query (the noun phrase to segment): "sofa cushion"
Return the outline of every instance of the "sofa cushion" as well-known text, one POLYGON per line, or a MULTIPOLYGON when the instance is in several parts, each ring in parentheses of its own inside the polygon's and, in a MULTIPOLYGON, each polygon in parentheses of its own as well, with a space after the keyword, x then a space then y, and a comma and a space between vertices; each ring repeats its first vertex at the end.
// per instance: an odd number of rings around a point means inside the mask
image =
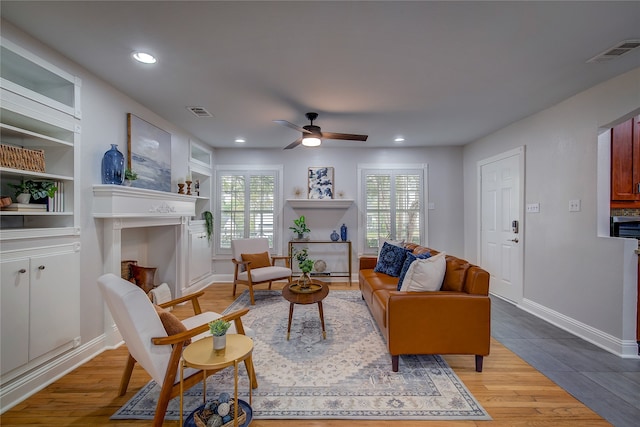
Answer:
POLYGON ((268 252, 264 252, 262 253, 252 254, 248 254, 242 253, 241 256, 242 260, 251 262, 250 266, 251 269, 267 267, 271 266, 270 258, 268 252))
POLYGON ((467 271, 472 265, 466 261, 456 257, 450 256, 446 256, 446 272, 443 284, 441 290, 459 292, 463 291, 467 271))
POLYGON ((442 287, 446 269, 446 263, 445 254, 442 252, 437 255, 424 259, 418 259, 412 263, 407 272, 404 279, 403 284, 400 290, 410 292, 437 291, 442 287))
POLYGON ((430 257, 432 255, 428 252, 422 253, 416 256, 414 253, 408 252, 406 258, 400 273, 397 288, 397 290, 400 290, 405 276, 410 266, 415 260, 420 259, 425 259, 430 257))
POLYGON ((374 271, 386 274, 393 277, 399 277, 403 265, 407 255, 407 251, 405 249, 385 242, 382 247, 379 254, 377 263, 374 271))

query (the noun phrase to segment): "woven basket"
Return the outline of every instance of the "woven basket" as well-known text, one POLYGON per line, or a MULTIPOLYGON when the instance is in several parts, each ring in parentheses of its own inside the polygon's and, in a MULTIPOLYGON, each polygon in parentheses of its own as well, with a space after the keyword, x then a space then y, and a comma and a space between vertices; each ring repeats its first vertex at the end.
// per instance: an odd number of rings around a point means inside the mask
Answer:
POLYGON ((0 166, 16 169, 39 172, 45 172, 45 163, 44 150, 35 150, 9 145, 2 144, 0 147, 0 166))
MULTIPOLYGON (((193 418, 195 423, 197 427, 207 427, 207 423, 210 416, 213 415, 213 412, 206 409, 202 409, 204 410, 195 412, 193 418)), ((246 419, 246 413, 239 405, 238 410, 238 418, 237 425, 240 426, 245 423, 246 419)), ((222 425, 221 427, 234 427, 234 418, 232 420, 222 425)))

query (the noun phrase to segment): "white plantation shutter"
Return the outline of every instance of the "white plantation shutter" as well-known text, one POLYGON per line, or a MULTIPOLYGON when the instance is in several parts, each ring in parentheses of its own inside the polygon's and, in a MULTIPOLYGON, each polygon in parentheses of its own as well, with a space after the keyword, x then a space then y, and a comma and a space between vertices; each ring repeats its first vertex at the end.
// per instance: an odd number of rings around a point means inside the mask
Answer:
POLYGON ((278 170, 270 170, 242 171, 236 170, 230 171, 220 170, 217 175, 219 198, 218 215, 220 226, 220 232, 217 241, 217 253, 223 253, 230 252, 232 239, 264 237, 269 239, 270 248, 274 248, 274 224, 279 174, 278 170))
POLYGON ((386 238, 421 244, 423 239, 424 219, 424 173, 422 169, 362 169, 362 181, 364 185, 365 228, 364 245, 365 253, 375 253, 378 247, 379 238, 386 238))

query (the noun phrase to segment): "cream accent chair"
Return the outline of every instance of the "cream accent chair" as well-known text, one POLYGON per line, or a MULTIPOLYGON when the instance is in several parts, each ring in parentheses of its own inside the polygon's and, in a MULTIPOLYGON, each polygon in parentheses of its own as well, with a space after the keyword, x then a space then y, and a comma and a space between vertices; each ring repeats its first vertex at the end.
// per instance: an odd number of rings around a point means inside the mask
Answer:
POLYGON ((245 285, 249 287, 251 305, 255 305, 253 285, 267 283, 270 290, 273 281, 286 279, 290 284, 292 272, 290 268, 289 257, 285 256, 270 256, 271 265, 267 267, 255 268, 251 268, 251 261, 243 261, 241 254, 256 254, 269 252, 269 244, 267 238, 251 238, 247 239, 239 239, 231 241, 232 254, 234 266, 233 297, 236 295, 236 289, 238 284, 245 285), (285 267, 277 266, 275 264, 277 260, 283 260, 285 263, 285 267))
MULTIPOLYGON (((241 316, 247 313, 248 309, 239 310, 224 316, 214 312, 202 312, 197 298, 202 295, 203 291, 167 302, 159 305, 165 309, 191 300, 195 316, 181 320, 187 331, 168 336, 157 312, 149 298, 141 288, 113 274, 106 274, 98 278, 98 286, 129 351, 129 355, 120 386, 119 395, 124 396, 135 364, 137 361, 157 383, 162 385, 152 426, 161 427, 163 422, 169 401, 180 394, 179 365, 183 347, 189 339, 196 340, 209 335, 208 322, 222 317, 234 323, 228 333, 238 333, 253 336, 253 331, 242 326, 241 316)), ((203 380, 202 371, 190 368, 185 370, 185 390, 203 380)), ((258 388, 251 356, 244 361, 251 380, 252 388, 258 388)), ((207 376, 217 371, 207 371, 207 376)))

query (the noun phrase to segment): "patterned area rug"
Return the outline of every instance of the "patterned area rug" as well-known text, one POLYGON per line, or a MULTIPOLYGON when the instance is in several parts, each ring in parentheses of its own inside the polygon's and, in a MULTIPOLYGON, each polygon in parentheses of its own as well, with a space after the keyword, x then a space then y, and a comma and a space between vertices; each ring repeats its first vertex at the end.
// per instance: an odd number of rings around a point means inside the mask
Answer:
MULTIPOLYGON (((327 338, 323 341, 317 304, 295 306, 290 341, 286 340, 289 303, 283 299, 279 291, 256 291, 256 304, 243 319, 243 323, 253 329, 256 334, 253 357, 259 387, 253 391, 253 416, 257 419, 357 419, 384 420, 396 419, 415 420, 487 420, 491 419, 452 370, 440 356, 400 356, 399 373, 391 372, 391 360, 381 335, 358 291, 332 291, 323 302, 327 338)), ((160 387, 152 380, 117 412, 111 419, 152 419, 160 387)), ((222 390, 233 394, 233 369, 226 369, 208 378, 206 395, 217 396, 222 390)), ((202 404, 202 385, 196 385, 185 393, 185 415, 202 404)), ((249 402, 249 384, 243 364, 240 371, 239 398, 249 402)), ((228 312, 249 306, 249 297, 246 291, 224 312, 228 312)), ((179 397, 170 402, 166 419, 179 419, 179 397)))

